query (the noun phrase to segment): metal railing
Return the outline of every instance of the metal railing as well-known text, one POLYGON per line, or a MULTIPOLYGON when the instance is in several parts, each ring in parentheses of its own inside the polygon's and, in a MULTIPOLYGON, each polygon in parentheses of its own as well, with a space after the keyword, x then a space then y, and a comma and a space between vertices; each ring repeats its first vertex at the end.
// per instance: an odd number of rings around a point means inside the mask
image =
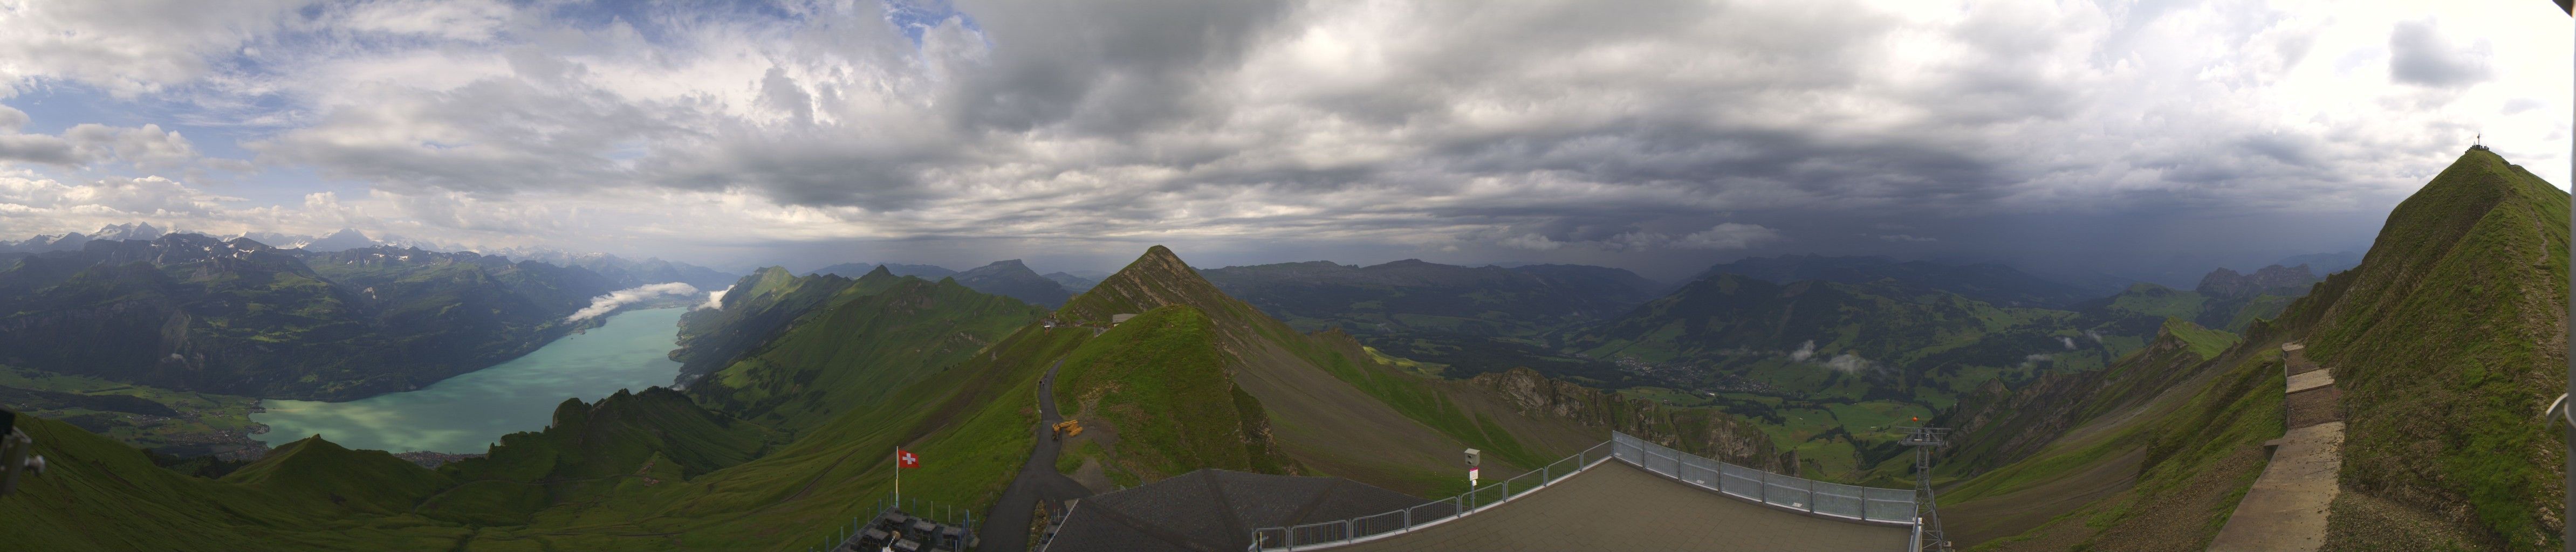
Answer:
POLYGON ((1915 491, 1908 489, 1885 489, 1816 481, 1740 466, 1703 458, 1620 433, 1613 433, 1614 456, 1623 461, 1665 476, 1734 497, 1793 511, 1867 522, 1909 525, 1915 524, 1915 491))
POLYGON ((1471 490, 1456 496, 1402 509, 1348 519, 1284 527, 1254 528, 1249 550, 1258 551, 1351 543, 1428 527, 1496 506, 1574 475, 1610 459, 1612 442, 1605 442, 1535 470, 1471 490))

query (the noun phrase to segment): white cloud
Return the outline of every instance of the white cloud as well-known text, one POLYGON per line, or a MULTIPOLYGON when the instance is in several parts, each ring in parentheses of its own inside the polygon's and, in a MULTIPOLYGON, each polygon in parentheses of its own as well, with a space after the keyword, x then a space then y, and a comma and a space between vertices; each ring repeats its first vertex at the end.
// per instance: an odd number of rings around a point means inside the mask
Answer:
POLYGON ((723 297, 734 287, 729 286, 724 289, 708 292, 708 298, 706 302, 695 308, 697 309, 721 309, 723 297))
POLYGON ((1888 234, 1876 236, 1883 241, 1899 243, 1911 243, 1934 242, 1939 240, 1936 238, 1915 236, 1907 234, 1888 234))
POLYGON ((1552 250, 1562 247, 1563 244, 1545 236, 1534 234, 1524 234, 1506 239, 1500 242, 1502 246, 1507 247, 1541 251, 1552 250))
POLYGON ((1815 353, 1815 342, 1812 340, 1807 340, 1796 350, 1791 352, 1789 356, 1793 361, 1804 362, 1812 358, 1815 353))
POLYGON ((693 295, 699 293, 698 289, 686 283, 669 282, 667 283, 650 284, 612 292, 608 294, 594 297, 591 305, 577 311, 566 318, 566 322, 578 321, 607 314, 620 307, 661 297, 693 295))
POLYGON ((1873 367, 1874 363, 1852 352, 1844 352, 1824 362, 1824 366, 1830 369, 1846 373, 1856 373, 1873 367))

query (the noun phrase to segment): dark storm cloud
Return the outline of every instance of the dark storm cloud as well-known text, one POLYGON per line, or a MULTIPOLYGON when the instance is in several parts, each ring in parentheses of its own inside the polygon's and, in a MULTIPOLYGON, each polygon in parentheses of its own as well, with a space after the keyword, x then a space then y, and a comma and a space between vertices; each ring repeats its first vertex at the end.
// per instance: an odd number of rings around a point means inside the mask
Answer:
POLYGON ((2490 47, 2483 43, 2467 46, 2456 45, 2440 34, 2429 21, 2400 22, 2389 35, 2390 76, 2398 82, 2445 88, 2455 87, 2487 81, 2493 76, 2488 63, 2490 47))
MULTIPOLYGON (((2251 0, 2150 4, 1786 1, 1244 2, 971 0, 958 2, 783 1, 720 9, 674 4, 582 8, 447 4, 419 13, 335 2, 280 22, 292 40, 219 31, 136 51, 210 51, 201 67, 140 59, 117 62, 131 74, 213 75, 189 91, 256 98, 203 105, 275 105, 273 131, 248 145, 262 163, 372 184, 369 198, 316 204, 469 232, 517 228, 569 243, 655 238, 718 247, 859 241, 997 249, 994 258, 1037 255, 992 244, 1126 251, 1139 242, 1195 243, 1257 258, 1241 244, 1396 255, 1614 263, 1651 256, 1680 267, 1730 255, 1791 252, 1975 255, 2028 250, 2097 257, 2155 244, 2199 219, 2382 209, 2457 150, 2453 135, 2500 129, 2449 110, 2452 98, 2516 79, 2483 42, 2462 44, 2443 22, 2381 14, 2336 33, 2294 11, 2251 0), (2031 240, 2010 218, 2035 213, 2085 231, 2031 240)), ((51 148, 44 135, 0 134, 0 159, 57 164, 107 149, 51 148)), ((2564 112, 2564 102, 2513 97, 2457 103, 2534 118, 2564 112)), ((113 81, 118 90, 158 90, 167 83, 113 81)))
POLYGON ((1284 1, 1187 2, 1117 0, 1076 3, 996 0, 959 2, 960 11, 972 15, 996 48, 989 68, 964 76, 951 96, 962 124, 1013 132, 1065 123, 1076 131, 1118 134, 1161 125, 1217 108, 1197 95, 1209 74, 1229 68, 1288 8, 1284 1))

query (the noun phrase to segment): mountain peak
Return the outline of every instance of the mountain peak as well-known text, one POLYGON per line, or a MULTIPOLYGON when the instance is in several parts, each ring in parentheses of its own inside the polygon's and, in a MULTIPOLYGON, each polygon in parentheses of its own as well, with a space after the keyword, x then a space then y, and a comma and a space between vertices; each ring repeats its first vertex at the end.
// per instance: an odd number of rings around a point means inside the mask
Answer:
POLYGON ((1106 278, 1058 311, 1061 319, 1106 322, 1115 314, 1139 314, 1157 307, 1172 304, 1189 304, 1220 318, 1235 312, 1250 312, 1250 307, 1224 294, 1168 248, 1158 245, 1152 247, 1124 268, 1106 278))
POLYGON ((1063 286, 1036 273, 1018 259, 993 262, 985 266, 954 274, 951 278, 958 284, 984 293, 1007 296, 1027 302, 1052 308, 1063 305, 1072 295, 1063 286))

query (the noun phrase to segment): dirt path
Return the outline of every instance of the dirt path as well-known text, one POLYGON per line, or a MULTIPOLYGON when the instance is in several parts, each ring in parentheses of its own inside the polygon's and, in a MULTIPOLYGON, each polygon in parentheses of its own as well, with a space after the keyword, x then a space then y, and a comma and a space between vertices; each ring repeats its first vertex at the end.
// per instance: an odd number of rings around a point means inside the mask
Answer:
POLYGON ((1023 465, 1019 473, 986 515, 982 525, 976 528, 980 543, 978 550, 985 552, 1024 552, 1027 548, 1028 531, 1034 519, 1033 511, 1042 500, 1056 511, 1061 511, 1064 501, 1090 496, 1091 492, 1080 484, 1057 471, 1055 466, 1062 444, 1054 438, 1050 426, 1062 420, 1053 399, 1052 382, 1063 362, 1059 358, 1041 379, 1038 390, 1042 419, 1033 429, 1036 441, 1030 457, 1023 465))

